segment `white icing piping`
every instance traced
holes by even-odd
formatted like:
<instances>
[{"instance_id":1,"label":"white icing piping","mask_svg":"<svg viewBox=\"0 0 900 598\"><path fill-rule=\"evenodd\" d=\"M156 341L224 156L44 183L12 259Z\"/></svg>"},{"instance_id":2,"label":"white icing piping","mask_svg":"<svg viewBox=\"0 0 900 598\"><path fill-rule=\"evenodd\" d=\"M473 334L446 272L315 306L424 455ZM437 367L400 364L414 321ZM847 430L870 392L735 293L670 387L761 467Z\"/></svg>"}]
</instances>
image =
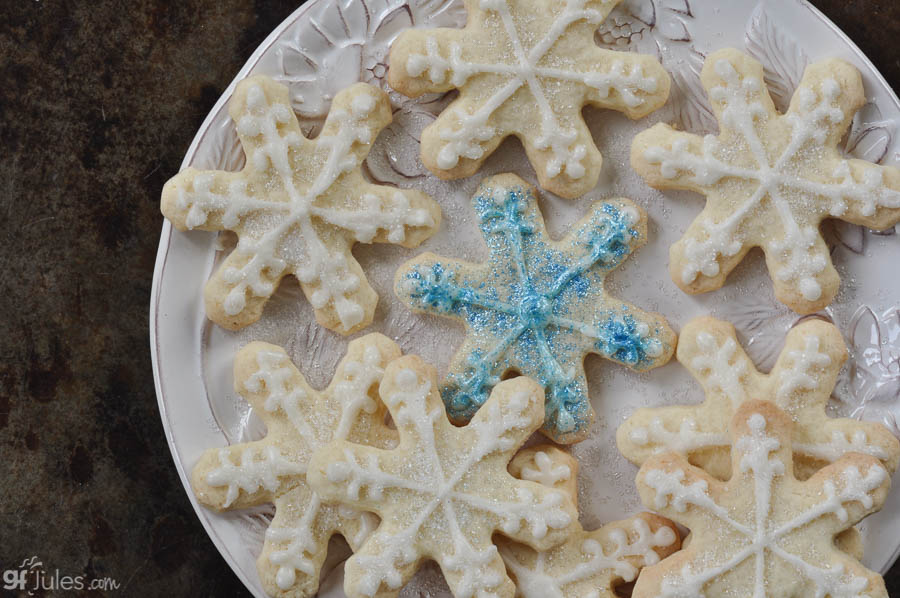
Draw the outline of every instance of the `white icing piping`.
<instances>
[{"instance_id":1,"label":"white icing piping","mask_svg":"<svg viewBox=\"0 0 900 598\"><path fill-rule=\"evenodd\" d=\"M518 560L514 551L507 545L501 547L500 552L508 568L516 577L518 594L524 598L569 598L564 588L569 585L588 580L609 571L626 582L633 582L641 568L655 564L661 559L654 549L671 546L677 537L671 528L663 526L654 533L642 518L634 518L630 523L636 538L632 541L624 529L615 529L608 535L615 545L610 551L604 551L601 543L588 534L583 539L581 547L582 560L569 570L554 576L547 571L548 555L555 549L537 554L533 567L527 567ZM599 590L593 590L583 598L600 597ZM578 542L578 538L571 538L571 542Z\"/></svg>"},{"instance_id":2,"label":"white icing piping","mask_svg":"<svg viewBox=\"0 0 900 598\"><path fill-rule=\"evenodd\" d=\"M744 381L752 367L743 351L738 346L733 338L727 337L719 344L712 334L700 331L696 337L696 342L701 353L691 359L691 367L696 371L698 378L712 390L720 392L730 400L732 407L736 408L746 400L746 392L744 386Z\"/></svg>"},{"instance_id":3,"label":"white icing piping","mask_svg":"<svg viewBox=\"0 0 900 598\"><path fill-rule=\"evenodd\" d=\"M206 482L211 486L227 486L227 494L222 506L227 509L237 498L241 490L251 495L263 487L270 492L276 491L280 486L279 479L285 476L306 474L306 465L294 462L282 455L278 447L268 446L260 450L256 448L248 448L241 453L240 463L236 465L232 462L228 449L221 449L218 453L220 466L210 471L206 477Z\"/></svg>"},{"instance_id":4,"label":"white icing piping","mask_svg":"<svg viewBox=\"0 0 900 598\"><path fill-rule=\"evenodd\" d=\"M572 472L570 467L564 463L560 464L556 464L548 454L542 451L538 451L534 456L534 462L537 469L530 466L523 467L521 471L521 478L530 481L536 482L548 487L553 487L559 482L571 479Z\"/></svg>"},{"instance_id":5,"label":"white icing piping","mask_svg":"<svg viewBox=\"0 0 900 598\"><path fill-rule=\"evenodd\" d=\"M671 451L681 454L689 454L697 450L714 447L730 447L730 439L725 432L698 432L696 419L687 417L681 420L678 431L669 431L660 417L652 418L649 425L634 428L630 433L629 437L636 445L644 447L650 447L654 453L659 453Z\"/></svg>"},{"instance_id":6,"label":"white icing piping","mask_svg":"<svg viewBox=\"0 0 900 598\"><path fill-rule=\"evenodd\" d=\"M806 391L818 389L819 381L816 370L825 369L833 363L830 356L819 351L820 345L820 338L811 334L804 338L804 348L800 351L795 350L787 352L787 359L794 363L792 367L781 369L779 379L780 383L777 390L777 398L784 400L797 391Z\"/></svg>"}]
</instances>

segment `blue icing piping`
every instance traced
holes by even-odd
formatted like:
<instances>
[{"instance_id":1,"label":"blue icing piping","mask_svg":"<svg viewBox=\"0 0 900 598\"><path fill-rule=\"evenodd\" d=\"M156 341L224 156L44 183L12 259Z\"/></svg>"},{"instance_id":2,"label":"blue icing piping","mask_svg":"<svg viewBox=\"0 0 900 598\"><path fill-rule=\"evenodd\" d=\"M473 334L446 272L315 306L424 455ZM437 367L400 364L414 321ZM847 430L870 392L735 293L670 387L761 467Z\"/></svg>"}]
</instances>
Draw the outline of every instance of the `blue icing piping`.
<instances>
[{"instance_id":1,"label":"blue icing piping","mask_svg":"<svg viewBox=\"0 0 900 598\"><path fill-rule=\"evenodd\" d=\"M633 228L639 216L633 209L608 202L594 208L589 220L580 224L570 248L562 251L550 244L533 193L524 188L484 188L472 201L491 255L487 265L467 272L451 260L417 263L401 273L399 291L415 309L464 319L475 338L475 348L456 362L441 391L452 419L467 421L487 399L490 391L508 370L532 377L544 385L547 397L545 429L553 438L582 432L592 417L582 362L586 352L595 352L630 366L647 366L663 353L657 322L640 311L617 303L615 308L604 310L603 278L629 255L640 234ZM597 305L592 321L582 319L592 305Z\"/></svg>"}]
</instances>

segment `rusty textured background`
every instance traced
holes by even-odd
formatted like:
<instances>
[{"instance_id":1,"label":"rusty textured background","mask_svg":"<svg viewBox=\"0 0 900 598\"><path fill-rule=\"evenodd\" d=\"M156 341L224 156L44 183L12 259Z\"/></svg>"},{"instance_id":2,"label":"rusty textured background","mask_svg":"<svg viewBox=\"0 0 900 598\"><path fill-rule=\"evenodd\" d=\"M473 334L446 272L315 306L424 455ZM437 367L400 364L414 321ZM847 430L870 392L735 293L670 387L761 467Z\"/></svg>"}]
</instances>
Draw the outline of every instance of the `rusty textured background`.
<instances>
[{"instance_id":1,"label":"rusty textured background","mask_svg":"<svg viewBox=\"0 0 900 598\"><path fill-rule=\"evenodd\" d=\"M170 458L157 409L150 363L147 322L151 280L161 221L157 203L162 185L174 173L203 118L251 52L298 3L286 0L0 0L0 281L0 571L17 565L25 558L36 554L48 569L71 575L110 576L124 586L117 592L49 592L44 595L229 597L248 595L204 533L189 504ZM814 0L870 57L895 89L900 88L900 3L896 0ZM900 565L887 578L890 593L900 595Z\"/></svg>"}]
</instances>

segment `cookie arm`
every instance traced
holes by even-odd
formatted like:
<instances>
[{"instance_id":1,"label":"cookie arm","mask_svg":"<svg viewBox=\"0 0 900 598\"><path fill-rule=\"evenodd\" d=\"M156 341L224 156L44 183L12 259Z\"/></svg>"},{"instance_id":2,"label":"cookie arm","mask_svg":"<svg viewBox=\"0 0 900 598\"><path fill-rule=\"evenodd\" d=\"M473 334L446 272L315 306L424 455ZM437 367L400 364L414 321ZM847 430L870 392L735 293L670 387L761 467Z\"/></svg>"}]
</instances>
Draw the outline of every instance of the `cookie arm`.
<instances>
[{"instance_id":1,"label":"cookie arm","mask_svg":"<svg viewBox=\"0 0 900 598\"><path fill-rule=\"evenodd\" d=\"M450 180L466 177L475 174L506 137L514 132L503 125L494 117L495 107L489 103L485 103L471 93L467 93L454 100L440 114L437 119L424 129L421 136L421 160L428 169L441 179Z\"/></svg>"},{"instance_id":2,"label":"cookie arm","mask_svg":"<svg viewBox=\"0 0 900 598\"><path fill-rule=\"evenodd\" d=\"M275 499L275 514L266 532L262 551L257 560L257 568L261 583L270 597L289 598L315 596L320 584L321 570L327 554L329 541L334 532L321 518L318 502L319 498L305 485L298 486Z\"/></svg>"},{"instance_id":3,"label":"cookie arm","mask_svg":"<svg viewBox=\"0 0 900 598\"><path fill-rule=\"evenodd\" d=\"M776 115L777 112L765 82L763 65L752 57L734 48L723 48L707 56L701 71L701 83L707 91L713 112L722 129L721 133L725 139L732 133L731 128L741 123L752 121L752 126L759 126L763 114Z\"/></svg>"},{"instance_id":4,"label":"cookie arm","mask_svg":"<svg viewBox=\"0 0 900 598\"><path fill-rule=\"evenodd\" d=\"M351 334L368 326L372 321L378 300L378 296L370 284L361 266L351 252L350 243L345 232L339 232L332 228L321 227L318 234L319 243L326 248L325 253L296 266L292 272L297 278L305 295L314 309L316 321L323 326L344 335Z\"/></svg>"},{"instance_id":5,"label":"cookie arm","mask_svg":"<svg viewBox=\"0 0 900 598\"><path fill-rule=\"evenodd\" d=\"M466 43L467 37L471 36L471 32L463 29L439 28L426 30L412 29L403 31L390 47L388 81L392 88L409 97L418 97L427 92L435 92L442 93L458 87L466 81L467 75L454 66L468 63L461 58L471 52Z\"/></svg>"},{"instance_id":6,"label":"cookie arm","mask_svg":"<svg viewBox=\"0 0 900 598\"><path fill-rule=\"evenodd\" d=\"M295 479L305 471L301 456L291 449L266 440L236 445L218 449L211 449L204 452L191 473L192 486L199 502L209 508L219 511L249 507L271 502L275 496L298 483Z\"/></svg>"},{"instance_id":7,"label":"cookie arm","mask_svg":"<svg viewBox=\"0 0 900 598\"><path fill-rule=\"evenodd\" d=\"M554 124L546 131L539 115L527 115L506 116L505 121L516 118L520 125L513 133L519 138L534 169L541 187L568 199L575 199L593 189L599 178L603 161L602 155L596 145L580 111L567 110L553 112ZM536 128L539 134L525 132Z\"/></svg>"},{"instance_id":8,"label":"cookie arm","mask_svg":"<svg viewBox=\"0 0 900 598\"><path fill-rule=\"evenodd\" d=\"M840 278L833 264L829 250L817 227L811 226L804 229L784 231L781 239L771 240L761 245L766 259L766 265L772 280L776 298L796 312L802 314L813 313L829 305L836 295L840 285Z\"/></svg>"},{"instance_id":9,"label":"cookie arm","mask_svg":"<svg viewBox=\"0 0 900 598\"><path fill-rule=\"evenodd\" d=\"M841 332L833 325L820 319L810 319L799 324L789 331L783 348L770 374L773 383L776 400L780 407L796 415L802 411L823 411L842 367L847 358L847 352Z\"/></svg>"},{"instance_id":10,"label":"cookie arm","mask_svg":"<svg viewBox=\"0 0 900 598\"><path fill-rule=\"evenodd\" d=\"M380 526L352 556L344 564L344 591L348 598L396 598L400 590L413 576L424 560L424 555L420 555L412 545L398 545L397 538L389 523L382 522Z\"/></svg>"},{"instance_id":11,"label":"cookie arm","mask_svg":"<svg viewBox=\"0 0 900 598\"><path fill-rule=\"evenodd\" d=\"M572 455L552 445L544 444L523 449L517 453L509 465L509 471L516 478L539 483L546 487L563 491L569 496L573 504L577 504L577 484L578 462Z\"/></svg>"},{"instance_id":12,"label":"cookie arm","mask_svg":"<svg viewBox=\"0 0 900 598\"><path fill-rule=\"evenodd\" d=\"M210 231L233 230L238 227L245 216L256 211L268 211L274 209L270 202L256 199L248 184L246 171L237 172L215 171L202 171L189 167L165 183L161 199L161 212L179 231L198 230Z\"/></svg>"},{"instance_id":13,"label":"cookie arm","mask_svg":"<svg viewBox=\"0 0 900 598\"><path fill-rule=\"evenodd\" d=\"M646 371L663 365L669 361L675 350L677 336L664 317L654 312L649 312L623 301L608 297L603 304L603 318L593 327L595 332L599 332L590 350L608 359L637 371Z\"/></svg>"},{"instance_id":14,"label":"cookie arm","mask_svg":"<svg viewBox=\"0 0 900 598\"><path fill-rule=\"evenodd\" d=\"M274 439L291 437L314 438L314 433L302 412L297 412L291 420L292 408L312 399L315 394L281 347L263 342L252 342L239 351L234 360L234 388L251 406L269 429L266 438L257 442L236 445L204 452L192 473L192 484L200 502L209 507L219 510L252 506L268 502L282 490L285 482L296 484L296 477L306 472L304 441L297 446L285 446Z\"/></svg>"},{"instance_id":15,"label":"cookie arm","mask_svg":"<svg viewBox=\"0 0 900 598\"><path fill-rule=\"evenodd\" d=\"M707 316L691 319L683 328L679 337L676 355L678 360L702 386L709 400L729 406L725 429L734 409L749 398L747 388L755 389L765 384L765 380L757 370L753 362L738 341L736 330L731 323Z\"/></svg>"},{"instance_id":16,"label":"cookie arm","mask_svg":"<svg viewBox=\"0 0 900 598\"><path fill-rule=\"evenodd\" d=\"M654 565L681 549L680 535L674 523L662 517L648 513L640 513L632 517L606 524L590 534L590 539L600 545L602 553L622 564L608 568L606 578L600 585L609 590L609 598L616 596L615 588L622 583L633 582L641 570Z\"/></svg>"},{"instance_id":17,"label":"cookie arm","mask_svg":"<svg viewBox=\"0 0 900 598\"><path fill-rule=\"evenodd\" d=\"M727 276L740 263L752 246L734 239L734 232L728 224L713 220L714 209L710 207L714 202L708 201L704 209L687 229L681 239L670 247L669 272L672 279L684 292L692 294L704 293L721 288L725 284Z\"/></svg>"},{"instance_id":18,"label":"cookie arm","mask_svg":"<svg viewBox=\"0 0 900 598\"><path fill-rule=\"evenodd\" d=\"M857 453L851 453L821 469L808 480L802 483L804 508L794 520L784 522L776 533L794 529L808 525L810 513L821 513L818 525L833 536L851 527L869 515L879 510L884 503L891 486L891 477L878 460L873 457Z\"/></svg>"},{"instance_id":19,"label":"cookie arm","mask_svg":"<svg viewBox=\"0 0 900 598\"><path fill-rule=\"evenodd\" d=\"M793 128L794 137L811 134L825 135L824 146L834 146L838 144L852 122L854 115L865 103L865 95L861 75L855 67L842 59L829 59L816 62L807 67L799 84L791 99L786 115Z\"/></svg>"},{"instance_id":20,"label":"cookie arm","mask_svg":"<svg viewBox=\"0 0 900 598\"><path fill-rule=\"evenodd\" d=\"M512 453L511 447L521 446L544 421L544 389L537 381L524 376L519 376L499 383L493 388L487 401L475 414L465 430L473 432L474 440L485 451L492 447Z\"/></svg>"},{"instance_id":21,"label":"cookie arm","mask_svg":"<svg viewBox=\"0 0 900 598\"><path fill-rule=\"evenodd\" d=\"M357 171L352 177L353 181L344 187L348 189L347 196L339 207L313 207L311 211L314 216L353 235L355 241L365 243L390 243L408 247L415 247L428 238L438 229L441 219L440 206L425 193L411 189L399 189L382 185L368 184Z\"/></svg>"},{"instance_id":22,"label":"cookie arm","mask_svg":"<svg viewBox=\"0 0 900 598\"><path fill-rule=\"evenodd\" d=\"M470 595L475 596L485 596L512 597L517 589L508 575L505 563L494 545L491 544L482 548L471 558L449 558L445 557L439 562L443 574L453 595L458 596Z\"/></svg>"},{"instance_id":23,"label":"cookie arm","mask_svg":"<svg viewBox=\"0 0 900 598\"><path fill-rule=\"evenodd\" d=\"M668 452L673 452L687 456L691 461L721 479L727 479L731 468L728 449L731 441L726 432L732 412L729 404L704 404L699 405L640 408L617 428L616 440L619 451L631 462L639 466L655 455Z\"/></svg>"},{"instance_id":24,"label":"cookie arm","mask_svg":"<svg viewBox=\"0 0 900 598\"><path fill-rule=\"evenodd\" d=\"M708 522L710 516L709 511L718 509L712 498L725 492L725 483L717 480L704 471L689 464L684 457L671 453L651 457L640 468L636 481L637 488L643 504L648 508L689 528L701 527Z\"/></svg>"},{"instance_id":25,"label":"cookie arm","mask_svg":"<svg viewBox=\"0 0 900 598\"><path fill-rule=\"evenodd\" d=\"M356 83L338 92L335 96L321 132L317 138L317 151L323 154L324 161L313 185L319 185L323 182L329 184L349 172L355 172L368 155L372 145L381 131L392 121L392 115L390 101L386 93L377 87L364 83Z\"/></svg>"},{"instance_id":26,"label":"cookie arm","mask_svg":"<svg viewBox=\"0 0 900 598\"><path fill-rule=\"evenodd\" d=\"M276 290L280 281L287 273L283 266L275 257L272 262L273 268L267 267L262 256L253 256L234 250L223 261L210 277L204 288L204 297L206 313L210 320L222 327L231 330L236 330L260 320L265 304Z\"/></svg>"},{"instance_id":27,"label":"cookie arm","mask_svg":"<svg viewBox=\"0 0 900 598\"><path fill-rule=\"evenodd\" d=\"M703 138L689 133L677 131L668 124L659 123L637 134L632 143L630 157L632 167L650 186L659 189L683 189L705 194L709 192L709 185L699 176L709 164L704 161L708 156L703 153L709 149L704 146ZM721 169L724 177L725 164L713 163Z\"/></svg>"},{"instance_id":28,"label":"cookie arm","mask_svg":"<svg viewBox=\"0 0 900 598\"><path fill-rule=\"evenodd\" d=\"M482 308L491 308L497 303L493 297L473 289L479 285L473 283L478 280L478 272L482 267L476 264L442 257L426 251L401 265L395 274L394 291L398 298L412 309L421 313L437 313L443 316L463 320L470 311Z\"/></svg>"},{"instance_id":29,"label":"cookie arm","mask_svg":"<svg viewBox=\"0 0 900 598\"><path fill-rule=\"evenodd\" d=\"M892 166L875 165L868 161L852 159L840 163L838 172L833 173L845 182L852 181L863 186L862 192L844 195L845 210L839 216L842 220L877 230L887 229L900 222L900 169Z\"/></svg>"},{"instance_id":30,"label":"cookie arm","mask_svg":"<svg viewBox=\"0 0 900 598\"><path fill-rule=\"evenodd\" d=\"M655 56L621 52L594 47L584 53L590 57L582 64L589 69L596 69L598 65L604 65L607 69L603 72L593 71L585 74L585 82L588 87L587 101L595 107L623 112L629 119L639 119L662 107L668 98L671 85L671 78Z\"/></svg>"}]
</instances>

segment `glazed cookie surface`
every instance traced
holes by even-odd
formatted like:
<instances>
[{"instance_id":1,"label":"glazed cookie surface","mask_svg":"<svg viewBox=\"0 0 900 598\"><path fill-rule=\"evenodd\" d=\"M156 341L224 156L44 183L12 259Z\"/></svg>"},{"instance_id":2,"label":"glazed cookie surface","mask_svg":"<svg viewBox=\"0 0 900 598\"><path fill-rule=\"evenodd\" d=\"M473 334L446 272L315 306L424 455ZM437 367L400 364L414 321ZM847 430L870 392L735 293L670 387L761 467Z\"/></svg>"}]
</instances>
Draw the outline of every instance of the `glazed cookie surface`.
<instances>
[{"instance_id":1,"label":"glazed cookie surface","mask_svg":"<svg viewBox=\"0 0 900 598\"><path fill-rule=\"evenodd\" d=\"M556 442L573 443L585 437L595 416L589 400L583 360L591 352L639 371L654 368L668 361L675 347L675 335L661 316L644 311L611 297L603 287L606 276L646 240L646 213L624 198L596 203L563 240L553 242L548 236L532 187L513 174L501 174L483 181L472 202L491 257L485 264L474 264L424 253L398 269L395 281L396 295L415 310L464 320L468 335L453 359L441 392L453 421L466 422L486 400L490 391L509 371L532 377L544 386L547 397L544 433Z\"/></svg>"},{"instance_id":2,"label":"glazed cookie surface","mask_svg":"<svg viewBox=\"0 0 900 598\"><path fill-rule=\"evenodd\" d=\"M239 329L260 319L265 304L285 275L296 276L321 325L346 335L370 324L378 298L350 250L355 242L384 242L413 247L435 232L440 220L440 209L422 192L372 184L366 181L359 169L378 133L391 121L390 105L385 92L365 84L356 84L336 94L322 131L313 141L304 136L290 103L286 87L265 76L255 76L238 83L228 108L247 158L245 168L240 172L184 170L164 185L161 211L179 230L235 231L239 243L218 268L204 287L207 317L227 329Z\"/></svg>"},{"instance_id":3,"label":"glazed cookie surface","mask_svg":"<svg viewBox=\"0 0 900 598\"><path fill-rule=\"evenodd\" d=\"M426 92L444 92L457 88L460 94L422 134L421 161L440 178L453 179L473 175L506 136L514 135L521 140L542 187L564 197L575 198L596 186L603 160L580 113L585 105L621 111L631 118L639 118L664 105L669 93L670 78L654 56L600 49L593 40L596 28L621 0L464 0L469 19L464 29L407 30L391 45L389 79L392 88L414 98Z\"/></svg>"},{"instance_id":4,"label":"glazed cookie surface","mask_svg":"<svg viewBox=\"0 0 900 598\"><path fill-rule=\"evenodd\" d=\"M881 507L890 488L890 475L874 457L856 453L844 456L805 481L798 481L793 474L791 419L770 401L748 401L738 409L731 423L733 478L723 483L674 453L652 457L642 466L636 482L644 505L691 529L687 547L658 564L644 569L634 588L634 598L664 598L753 596L757 598L853 597L884 598L888 596L882 578L836 547L834 537Z\"/></svg>"},{"instance_id":5,"label":"glazed cookie surface","mask_svg":"<svg viewBox=\"0 0 900 598\"><path fill-rule=\"evenodd\" d=\"M543 418L543 391L535 381L522 376L499 384L483 408L466 427L456 427L448 420L438 392L436 371L413 355L391 362L380 387L380 396L388 408L399 433L399 447L390 451L338 440L320 449L311 460L307 477L315 490L328 499L358 509L376 512L382 519L377 529L345 564L344 590L349 598L396 596L426 558L438 563L453 594L458 597L490 596L512 598L515 590L491 537L497 532L542 551L564 540L577 520L577 510L566 492L514 477L506 469L514 453L540 425Z\"/></svg>"},{"instance_id":6,"label":"glazed cookie surface","mask_svg":"<svg viewBox=\"0 0 900 598\"><path fill-rule=\"evenodd\" d=\"M507 568L516 582L516 598L615 598L617 585L635 580L643 567L654 565L680 548L679 532L670 521L647 513L641 513L632 517L605 525L593 531L585 531L579 525L562 544L547 551L540 552L508 540L500 540L499 549ZM553 446L545 445L521 450L510 464L510 472L517 477L566 491L577 503L576 480L579 464L571 455Z\"/></svg>"},{"instance_id":7,"label":"glazed cookie surface","mask_svg":"<svg viewBox=\"0 0 900 598\"><path fill-rule=\"evenodd\" d=\"M335 534L342 534L352 548L358 548L377 524L377 518L370 513L326 503L306 483L307 466L313 450L336 438L386 447L396 444L396 432L384 425L385 408L376 395L387 362L401 356L397 345L381 334L371 334L350 343L329 387L321 392L313 391L281 347L259 342L250 343L236 355L234 367L235 388L250 404L266 425L267 434L262 440L205 451L192 471L192 486L200 504L218 511L240 509L273 502L276 514L266 531L263 549L256 563L262 584L269 596L299 598L314 596L319 588L319 577L330 539Z\"/></svg>"},{"instance_id":8,"label":"glazed cookie surface","mask_svg":"<svg viewBox=\"0 0 900 598\"><path fill-rule=\"evenodd\" d=\"M736 410L750 399L768 399L789 414L795 422L793 442L799 475L803 477L812 471L849 453L863 453L879 459L890 472L896 471L900 458L900 442L881 424L827 416L826 407L847 354L842 336L834 325L818 319L808 319L790 330L774 368L767 374L759 372L738 342L735 329L731 324L709 317L691 320L681 331L676 357L702 385L707 398L699 405L640 408L616 431L619 450L637 466L656 454L670 452L681 454L720 480L731 476L729 451L731 443L728 426Z\"/></svg>"},{"instance_id":9,"label":"glazed cookie surface","mask_svg":"<svg viewBox=\"0 0 900 598\"><path fill-rule=\"evenodd\" d=\"M865 99L860 73L850 64L833 58L808 66L785 115L778 114L764 82L763 65L733 48L712 53L706 60L701 77L719 124L719 135L700 136L681 132L661 123L635 136L631 156L632 166L653 188L690 190L706 195L706 207L670 251L670 275L685 292L702 293L722 287L727 276L753 247L763 248L777 299L798 313L812 313L830 304L837 292L840 281L818 227L824 218L836 218L874 229L883 229L900 222L900 170L859 160L844 158L837 146Z\"/></svg>"}]
</instances>

